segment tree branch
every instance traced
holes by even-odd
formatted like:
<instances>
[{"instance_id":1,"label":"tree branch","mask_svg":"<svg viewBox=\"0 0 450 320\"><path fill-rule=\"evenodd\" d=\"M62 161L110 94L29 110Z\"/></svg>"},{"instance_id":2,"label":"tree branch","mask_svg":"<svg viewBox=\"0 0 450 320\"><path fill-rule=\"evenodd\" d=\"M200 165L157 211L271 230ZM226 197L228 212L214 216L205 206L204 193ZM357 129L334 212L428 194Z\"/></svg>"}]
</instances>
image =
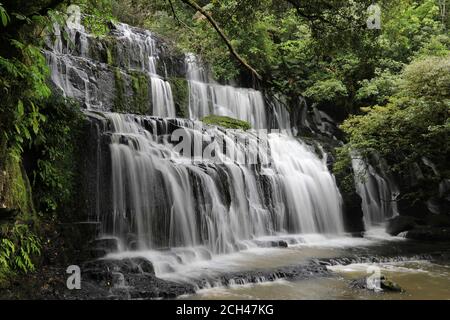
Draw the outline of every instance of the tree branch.
<instances>
[{"instance_id":1,"label":"tree branch","mask_svg":"<svg viewBox=\"0 0 450 320\"><path fill-rule=\"evenodd\" d=\"M208 21L212 25L219 35L223 40L227 46L230 52L238 61L241 65L251 72L257 79L261 80L263 79L261 75L242 58L236 51L229 40L221 29L211 15L200 6L196 2L192 0L180 0L184 3L188 5L201 13Z\"/></svg>"},{"instance_id":2,"label":"tree branch","mask_svg":"<svg viewBox=\"0 0 450 320\"><path fill-rule=\"evenodd\" d=\"M190 27L183 21L177 16L175 9L173 5L172 0L167 0L170 6L172 13L173 17L178 23L178 24L182 25L192 32L194 33L194 30Z\"/></svg>"}]
</instances>

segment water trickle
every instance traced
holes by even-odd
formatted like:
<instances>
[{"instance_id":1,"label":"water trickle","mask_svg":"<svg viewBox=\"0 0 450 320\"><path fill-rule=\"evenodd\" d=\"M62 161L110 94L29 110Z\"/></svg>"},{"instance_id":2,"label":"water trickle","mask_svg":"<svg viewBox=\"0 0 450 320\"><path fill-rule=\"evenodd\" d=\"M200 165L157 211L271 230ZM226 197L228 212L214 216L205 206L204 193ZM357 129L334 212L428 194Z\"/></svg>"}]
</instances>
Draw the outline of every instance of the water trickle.
<instances>
[{"instance_id":1,"label":"water trickle","mask_svg":"<svg viewBox=\"0 0 450 320\"><path fill-rule=\"evenodd\" d=\"M388 219L398 215L397 202L396 202L399 192L397 187L393 180L383 171L380 173L372 166L364 162L359 156L355 155L352 160L352 166L355 173L356 181L356 190L362 199L362 207L366 229L382 224Z\"/></svg>"}]
</instances>

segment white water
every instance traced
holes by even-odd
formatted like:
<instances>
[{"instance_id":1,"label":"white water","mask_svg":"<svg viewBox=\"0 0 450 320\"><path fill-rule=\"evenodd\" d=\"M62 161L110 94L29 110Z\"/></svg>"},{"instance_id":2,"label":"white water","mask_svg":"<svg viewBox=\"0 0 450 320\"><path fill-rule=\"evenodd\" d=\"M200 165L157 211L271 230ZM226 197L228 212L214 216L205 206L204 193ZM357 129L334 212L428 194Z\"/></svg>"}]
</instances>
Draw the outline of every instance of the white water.
<instances>
[{"instance_id":1,"label":"white water","mask_svg":"<svg viewBox=\"0 0 450 320\"><path fill-rule=\"evenodd\" d=\"M333 178L327 170L325 163L317 158L306 146L285 135L269 134L267 143L261 145L270 147L269 158L273 160L260 171L230 158L228 153L223 153L216 142L212 144L217 156L213 159L204 159L198 162L179 154L169 140L162 141L150 131L156 132L156 128L169 125L163 120L154 118L111 113L105 115L112 126L112 142L110 146L112 159L113 199L114 208L111 235L126 239L126 233L136 233L139 250L164 247L205 245L213 253L229 253L240 249L240 241L277 233L312 233L316 232L337 234L343 232L340 204L341 199ZM220 138L227 143L227 148L232 148L237 159L245 159L246 144L235 136L240 133L222 131L215 128L209 128L204 132L195 129L195 122L176 120L178 125L184 127L188 135L205 142ZM259 158L266 157L267 148L255 148L250 154L258 153ZM247 133L246 138L257 139L252 135Z\"/></svg>"},{"instance_id":2,"label":"white water","mask_svg":"<svg viewBox=\"0 0 450 320\"><path fill-rule=\"evenodd\" d=\"M121 67L146 73L149 77L152 94L152 117L103 112L105 130L99 134L110 139L109 147L111 163L111 189L101 186L97 190L111 190L111 204L99 203L100 218L103 228L103 236L117 238L120 242L120 251L110 257L143 256L152 261L159 276L176 273L182 278L186 270L179 266L187 265L195 269L196 263L205 264L203 268L209 268L208 260L219 261L248 251L270 254L274 249L269 249L271 241L286 239L292 244L314 241L329 243L344 231L341 208L341 198L334 179L327 167L325 158L321 159L305 144L290 134L289 113L278 103L266 107L262 93L253 89L221 85L214 81L196 57L189 54L186 58L187 79L189 83L189 119L176 119L172 90L165 71L161 75L160 51L152 33L117 23L114 35L120 39L117 49ZM52 72L52 80L68 96L83 102L92 110L111 110L111 103L99 88L101 81L88 75L85 68L92 66L101 70L108 70L109 66L97 62L86 54L95 40L86 35L79 54L63 50L61 41L49 45L51 50L46 52ZM227 130L214 127L203 127L197 120L209 114L224 115L248 121L254 129L284 128L286 133L272 133L263 136L253 130L247 132ZM192 157L181 152L171 136L175 128L181 128L189 139L197 143L196 152ZM302 234L293 241L291 234Z\"/></svg>"},{"instance_id":3,"label":"white water","mask_svg":"<svg viewBox=\"0 0 450 320\"><path fill-rule=\"evenodd\" d=\"M263 97L260 91L246 88L238 88L231 86L218 84L213 80L211 80L206 67L199 62L197 57L191 54L186 55L187 71L187 76L189 83L190 96L189 105L189 113L191 119L201 119L205 116L212 114L232 117L249 122L253 128L258 129L267 128L267 120Z\"/></svg>"},{"instance_id":4,"label":"white water","mask_svg":"<svg viewBox=\"0 0 450 320\"><path fill-rule=\"evenodd\" d=\"M364 216L364 222L367 229L382 225L388 219L397 216L398 214L396 199L399 193L397 188L393 181L386 176L378 173L376 171L373 167L365 163L360 157L354 156L352 160L352 164L356 179L356 189L362 200L362 208Z\"/></svg>"},{"instance_id":5,"label":"white water","mask_svg":"<svg viewBox=\"0 0 450 320\"><path fill-rule=\"evenodd\" d=\"M152 114L155 116L166 117L175 117L176 115L174 103L171 86L167 81L163 80L157 72L158 54L155 41L151 32L147 31L143 33L137 33L132 30L129 25L120 23L116 25L117 31L121 35L120 39L126 43L124 47L127 48L131 48L132 56L138 53L138 57L137 62L140 63L140 70L149 74L151 80L152 100L153 110ZM130 67L133 68L133 62L130 62Z\"/></svg>"}]
</instances>

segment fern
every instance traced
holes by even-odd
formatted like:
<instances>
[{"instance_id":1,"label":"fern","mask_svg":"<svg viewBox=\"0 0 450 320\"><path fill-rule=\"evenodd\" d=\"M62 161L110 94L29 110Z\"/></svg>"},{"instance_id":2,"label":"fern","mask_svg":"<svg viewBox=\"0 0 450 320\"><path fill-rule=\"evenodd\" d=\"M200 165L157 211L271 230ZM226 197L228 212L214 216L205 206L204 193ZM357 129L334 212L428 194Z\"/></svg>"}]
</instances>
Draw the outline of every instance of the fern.
<instances>
[{"instance_id":1,"label":"fern","mask_svg":"<svg viewBox=\"0 0 450 320\"><path fill-rule=\"evenodd\" d=\"M32 260L32 257L41 253L41 245L40 240L34 233L30 231L27 225L18 223L14 225L12 229L7 232L7 238L1 239L0 256L0 269L27 272L34 271L35 267Z\"/></svg>"},{"instance_id":2,"label":"fern","mask_svg":"<svg viewBox=\"0 0 450 320\"><path fill-rule=\"evenodd\" d=\"M10 20L10 18L6 10L3 6L1 2L0 5L0 20L3 26L6 27Z\"/></svg>"}]
</instances>

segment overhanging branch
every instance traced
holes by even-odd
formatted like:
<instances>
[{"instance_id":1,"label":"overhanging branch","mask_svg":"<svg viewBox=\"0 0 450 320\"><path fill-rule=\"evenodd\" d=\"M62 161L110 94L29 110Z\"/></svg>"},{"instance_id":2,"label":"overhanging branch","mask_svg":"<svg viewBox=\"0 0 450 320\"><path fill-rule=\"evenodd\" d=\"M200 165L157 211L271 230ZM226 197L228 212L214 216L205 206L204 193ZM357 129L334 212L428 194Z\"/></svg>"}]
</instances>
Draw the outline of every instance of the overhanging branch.
<instances>
[{"instance_id":1,"label":"overhanging branch","mask_svg":"<svg viewBox=\"0 0 450 320\"><path fill-rule=\"evenodd\" d=\"M223 40L227 46L230 52L239 63L253 74L257 79L261 80L263 79L261 75L242 58L236 51L229 40L224 33L217 23L207 11L206 11L193 0L180 0L184 3L188 5L202 14L214 28Z\"/></svg>"}]
</instances>

